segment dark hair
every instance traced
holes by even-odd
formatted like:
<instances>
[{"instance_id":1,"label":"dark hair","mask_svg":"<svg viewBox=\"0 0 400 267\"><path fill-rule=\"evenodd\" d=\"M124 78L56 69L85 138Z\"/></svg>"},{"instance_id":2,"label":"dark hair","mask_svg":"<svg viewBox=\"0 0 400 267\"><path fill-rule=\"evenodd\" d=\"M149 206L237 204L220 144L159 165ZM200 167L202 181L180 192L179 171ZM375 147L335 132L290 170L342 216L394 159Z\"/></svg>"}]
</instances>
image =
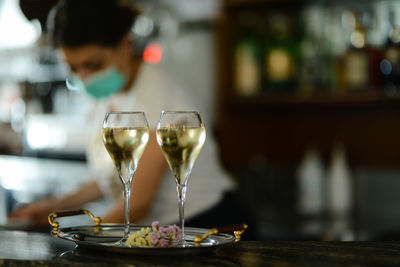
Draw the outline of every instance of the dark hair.
<instances>
[{"instance_id":1,"label":"dark hair","mask_svg":"<svg viewBox=\"0 0 400 267\"><path fill-rule=\"evenodd\" d=\"M115 46L121 41L122 37L129 32L138 13L138 12L133 6L125 4L117 0L62 0L56 6L49 18L50 40L53 46L58 47L62 45L69 47L77 47L89 44L96 44L110 47Z\"/></svg>"}]
</instances>

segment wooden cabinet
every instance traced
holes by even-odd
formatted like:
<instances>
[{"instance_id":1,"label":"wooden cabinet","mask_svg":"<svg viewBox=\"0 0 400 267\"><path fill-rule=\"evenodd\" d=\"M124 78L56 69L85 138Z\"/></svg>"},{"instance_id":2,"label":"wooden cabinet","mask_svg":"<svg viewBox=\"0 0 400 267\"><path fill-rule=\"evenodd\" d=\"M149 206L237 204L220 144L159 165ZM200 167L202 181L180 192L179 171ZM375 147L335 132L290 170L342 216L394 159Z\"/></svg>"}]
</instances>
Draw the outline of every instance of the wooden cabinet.
<instances>
[{"instance_id":1,"label":"wooden cabinet","mask_svg":"<svg viewBox=\"0 0 400 267\"><path fill-rule=\"evenodd\" d=\"M218 111L217 132L220 144L222 160L226 168L231 170L248 167L254 160L260 159L270 164L281 166L293 166L298 164L306 149L310 147L317 147L326 161L330 159L332 149L338 142L345 146L349 163L353 166L386 167L400 167L400 95L388 96L380 90L370 90L350 92L343 94L329 93L327 89L315 94L299 94L296 90L276 94L265 91L249 96L240 96L235 92L234 79L234 46L237 39L238 31L236 21L238 14L249 11L263 12L272 7L276 9L282 7L286 8L295 14L300 11L303 4L299 1L268 1L254 0L250 1L230 0L225 2L223 14L219 22L217 49L218 69Z\"/></svg>"}]
</instances>

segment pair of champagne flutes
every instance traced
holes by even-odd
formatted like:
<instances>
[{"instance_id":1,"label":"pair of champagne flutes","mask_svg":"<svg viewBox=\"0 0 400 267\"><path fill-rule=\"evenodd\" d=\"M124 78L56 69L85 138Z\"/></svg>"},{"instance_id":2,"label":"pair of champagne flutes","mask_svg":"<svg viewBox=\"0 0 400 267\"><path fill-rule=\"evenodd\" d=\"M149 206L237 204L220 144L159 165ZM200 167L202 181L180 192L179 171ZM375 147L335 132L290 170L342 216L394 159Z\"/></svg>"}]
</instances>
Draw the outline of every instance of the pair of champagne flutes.
<instances>
[{"instance_id":1,"label":"pair of champagne flutes","mask_svg":"<svg viewBox=\"0 0 400 267\"><path fill-rule=\"evenodd\" d=\"M206 131L199 112L193 111L167 111L163 110L161 114L156 131L157 141L175 178L176 186L179 202L179 222L182 232L182 240L175 245L185 247L191 245L185 240L184 223L184 203L186 195L187 183L190 174L195 161L205 141L206 135ZM104 144L114 163L119 175L123 187L124 205L124 234L119 244L123 245L130 233L130 195L133 178L140 159L144 151L149 138L149 130L147 121L144 112L107 112L103 121L102 136Z\"/></svg>"}]
</instances>

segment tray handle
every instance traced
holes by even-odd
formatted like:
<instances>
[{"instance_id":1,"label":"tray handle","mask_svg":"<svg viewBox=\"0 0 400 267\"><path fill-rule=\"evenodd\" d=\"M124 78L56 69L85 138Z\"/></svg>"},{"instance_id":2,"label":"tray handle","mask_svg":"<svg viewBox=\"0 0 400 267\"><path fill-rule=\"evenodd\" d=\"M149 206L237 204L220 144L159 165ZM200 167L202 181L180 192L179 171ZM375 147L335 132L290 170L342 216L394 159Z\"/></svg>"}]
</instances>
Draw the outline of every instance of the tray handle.
<instances>
[{"instance_id":1,"label":"tray handle","mask_svg":"<svg viewBox=\"0 0 400 267\"><path fill-rule=\"evenodd\" d=\"M55 221L56 218L66 217L70 216L81 215L86 214L90 216L92 220L94 220L96 226L100 225L101 223L101 218L99 217L94 216L91 212L85 209L78 209L80 210L64 211L54 212L50 214L49 213L48 220L49 223L52 227L52 234L57 237L59 232L59 226L60 226L59 222Z\"/></svg>"},{"instance_id":2,"label":"tray handle","mask_svg":"<svg viewBox=\"0 0 400 267\"><path fill-rule=\"evenodd\" d=\"M246 224L238 224L236 225L232 225L214 228L211 229L206 233L202 236L196 236L194 239L195 244L198 245L203 241L209 236L214 234L223 233L232 233L233 231L235 238L235 242L236 242L240 241L241 237L245 231L248 227L248 225Z\"/></svg>"}]
</instances>

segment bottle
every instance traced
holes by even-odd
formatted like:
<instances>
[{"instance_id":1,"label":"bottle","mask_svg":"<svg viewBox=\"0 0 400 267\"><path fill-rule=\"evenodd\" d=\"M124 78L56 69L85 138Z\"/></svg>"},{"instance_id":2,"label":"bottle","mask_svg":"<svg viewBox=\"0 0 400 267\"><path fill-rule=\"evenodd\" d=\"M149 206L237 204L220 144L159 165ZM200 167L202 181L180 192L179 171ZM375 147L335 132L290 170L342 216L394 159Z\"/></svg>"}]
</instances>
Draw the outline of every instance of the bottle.
<instances>
[{"instance_id":1,"label":"bottle","mask_svg":"<svg viewBox=\"0 0 400 267\"><path fill-rule=\"evenodd\" d=\"M340 217L341 218L348 216L352 206L352 180L350 171L347 162L345 153L345 149L343 145L338 145L333 148L332 156L330 164L328 171L327 184L327 207L330 215L334 218Z\"/></svg>"},{"instance_id":2,"label":"bottle","mask_svg":"<svg viewBox=\"0 0 400 267\"><path fill-rule=\"evenodd\" d=\"M257 32L257 24L253 15L244 16L241 20L241 28L238 40L234 48L234 86L237 94L241 96L250 96L258 94L261 90L261 42Z\"/></svg>"},{"instance_id":3,"label":"bottle","mask_svg":"<svg viewBox=\"0 0 400 267\"><path fill-rule=\"evenodd\" d=\"M323 190L325 182L325 172L323 164L317 149L312 148L307 150L301 162L297 171L298 187L298 197L297 206L299 214L306 216L317 216L321 215L324 209L324 201L323 197L324 193Z\"/></svg>"},{"instance_id":4,"label":"bottle","mask_svg":"<svg viewBox=\"0 0 400 267\"><path fill-rule=\"evenodd\" d=\"M399 92L400 88L400 30L395 21L396 18L395 13L395 9L390 9L389 14L389 27L387 39L384 46L383 51L383 56L381 61L379 65L382 76L382 85L384 93L389 96L394 96Z\"/></svg>"},{"instance_id":5,"label":"bottle","mask_svg":"<svg viewBox=\"0 0 400 267\"><path fill-rule=\"evenodd\" d=\"M355 13L353 13L354 17L355 25L353 30L350 36L350 43L346 52L344 55L342 71L344 91L356 91L367 90L369 83L369 65L368 46L365 26L361 22L358 15Z\"/></svg>"},{"instance_id":6,"label":"bottle","mask_svg":"<svg viewBox=\"0 0 400 267\"><path fill-rule=\"evenodd\" d=\"M294 24L288 14L279 11L275 11L267 15L267 29L265 38L265 42L263 54L263 88L268 92L292 92L296 90L297 82L297 73L299 53L299 45L296 39L293 27Z\"/></svg>"},{"instance_id":7,"label":"bottle","mask_svg":"<svg viewBox=\"0 0 400 267\"><path fill-rule=\"evenodd\" d=\"M309 6L304 9L302 13L302 22L304 25L304 36L300 43L300 50L299 73L298 88L300 95L310 95L327 86L323 83L324 71L324 67L323 62L324 62L322 50L322 34L323 32L322 27L323 23L322 18L323 17L322 10L319 6Z\"/></svg>"}]
</instances>

